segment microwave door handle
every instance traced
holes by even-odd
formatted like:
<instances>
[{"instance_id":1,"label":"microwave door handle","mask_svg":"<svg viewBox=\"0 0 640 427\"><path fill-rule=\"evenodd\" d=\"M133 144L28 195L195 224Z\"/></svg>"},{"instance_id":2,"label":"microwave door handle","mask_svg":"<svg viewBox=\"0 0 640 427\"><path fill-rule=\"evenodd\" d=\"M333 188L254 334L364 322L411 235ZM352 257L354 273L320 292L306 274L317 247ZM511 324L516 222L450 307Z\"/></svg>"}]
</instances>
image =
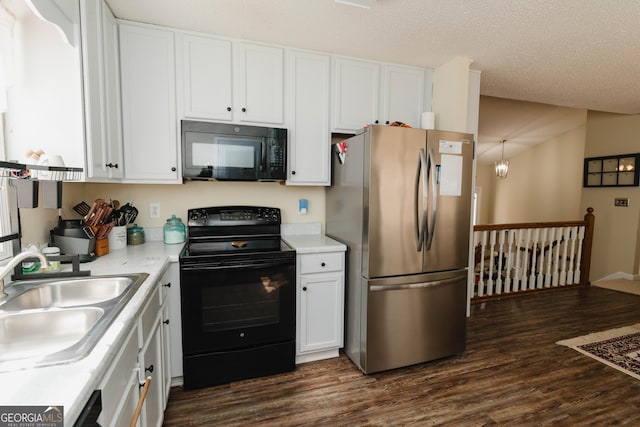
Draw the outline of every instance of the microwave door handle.
<instances>
[{"instance_id":1,"label":"microwave door handle","mask_svg":"<svg viewBox=\"0 0 640 427\"><path fill-rule=\"evenodd\" d=\"M261 141L261 156L260 171L263 172L265 171L266 159L266 145L265 141Z\"/></svg>"}]
</instances>

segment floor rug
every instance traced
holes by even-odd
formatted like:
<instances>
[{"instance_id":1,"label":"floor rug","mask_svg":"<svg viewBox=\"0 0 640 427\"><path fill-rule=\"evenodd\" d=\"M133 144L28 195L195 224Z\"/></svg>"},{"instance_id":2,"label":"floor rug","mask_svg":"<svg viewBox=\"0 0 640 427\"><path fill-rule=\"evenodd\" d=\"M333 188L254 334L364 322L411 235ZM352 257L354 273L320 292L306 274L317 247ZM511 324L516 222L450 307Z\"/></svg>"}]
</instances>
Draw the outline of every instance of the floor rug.
<instances>
[{"instance_id":1,"label":"floor rug","mask_svg":"<svg viewBox=\"0 0 640 427\"><path fill-rule=\"evenodd\" d=\"M575 350L623 372L640 380L640 323L633 325L595 333L566 340L558 341L557 344L569 347Z\"/></svg>"}]
</instances>

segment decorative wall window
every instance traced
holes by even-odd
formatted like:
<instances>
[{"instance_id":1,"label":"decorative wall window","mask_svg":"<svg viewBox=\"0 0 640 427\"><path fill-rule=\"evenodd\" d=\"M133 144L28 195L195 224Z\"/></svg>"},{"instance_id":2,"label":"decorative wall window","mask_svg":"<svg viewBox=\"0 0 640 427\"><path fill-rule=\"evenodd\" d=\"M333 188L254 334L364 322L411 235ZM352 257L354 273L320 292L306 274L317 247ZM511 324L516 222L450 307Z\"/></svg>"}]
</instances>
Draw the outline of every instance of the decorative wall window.
<instances>
[{"instance_id":1,"label":"decorative wall window","mask_svg":"<svg viewBox=\"0 0 640 427\"><path fill-rule=\"evenodd\" d=\"M633 154L629 154L599 157L585 158L584 164L583 187L607 187L638 186L640 183L640 152Z\"/></svg>"}]
</instances>

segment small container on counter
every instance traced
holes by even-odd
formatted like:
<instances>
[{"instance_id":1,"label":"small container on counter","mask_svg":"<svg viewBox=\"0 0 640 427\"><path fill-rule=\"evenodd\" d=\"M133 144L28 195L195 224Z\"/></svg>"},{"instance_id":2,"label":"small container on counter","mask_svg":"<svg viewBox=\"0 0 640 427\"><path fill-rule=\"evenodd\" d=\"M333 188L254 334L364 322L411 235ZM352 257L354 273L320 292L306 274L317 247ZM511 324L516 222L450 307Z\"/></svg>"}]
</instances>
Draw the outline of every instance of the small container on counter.
<instances>
[{"instance_id":1,"label":"small container on counter","mask_svg":"<svg viewBox=\"0 0 640 427\"><path fill-rule=\"evenodd\" d=\"M137 224L133 224L127 231L127 245L137 245L145 243L145 239L144 230L142 227L137 226Z\"/></svg>"},{"instance_id":2,"label":"small container on counter","mask_svg":"<svg viewBox=\"0 0 640 427\"><path fill-rule=\"evenodd\" d=\"M46 247L42 249L42 254L46 256L48 260L49 267L48 267L47 271L52 272L58 272L61 268L61 264L59 259L53 260L48 259L51 257L59 257L61 253L60 252L60 248L56 247Z\"/></svg>"},{"instance_id":3,"label":"small container on counter","mask_svg":"<svg viewBox=\"0 0 640 427\"><path fill-rule=\"evenodd\" d=\"M186 227L182 221L173 214L172 217L168 219L163 227L163 240L165 244L177 244L185 242L186 238Z\"/></svg>"}]
</instances>

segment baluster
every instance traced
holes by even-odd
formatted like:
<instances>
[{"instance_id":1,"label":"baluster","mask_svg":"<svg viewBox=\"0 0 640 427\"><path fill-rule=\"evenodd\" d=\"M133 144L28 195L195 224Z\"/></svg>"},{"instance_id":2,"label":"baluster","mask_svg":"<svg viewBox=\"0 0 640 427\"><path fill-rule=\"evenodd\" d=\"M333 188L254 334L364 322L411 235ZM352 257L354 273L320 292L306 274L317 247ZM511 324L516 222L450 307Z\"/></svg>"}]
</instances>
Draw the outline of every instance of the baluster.
<instances>
[{"instance_id":1,"label":"baluster","mask_svg":"<svg viewBox=\"0 0 640 427\"><path fill-rule=\"evenodd\" d=\"M555 238L555 228L549 228L548 231L548 238L547 240L548 246L546 258L547 263L545 276L544 281L544 287L548 288L551 287L552 278L551 271L553 260L554 245L553 245Z\"/></svg>"},{"instance_id":2,"label":"baluster","mask_svg":"<svg viewBox=\"0 0 640 427\"><path fill-rule=\"evenodd\" d=\"M500 295L503 291L503 282L502 278L503 266L503 259L505 236L505 230L500 230L499 234L498 243L499 241L498 254L497 276L496 285L496 293Z\"/></svg>"},{"instance_id":3,"label":"baluster","mask_svg":"<svg viewBox=\"0 0 640 427\"><path fill-rule=\"evenodd\" d=\"M515 233L513 230L508 230L507 252L506 261L507 259L505 282L505 292L507 293L511 292L512 288L511 283L511 273L513 262L513 253L512 251L514 243Z\"/></svg>"},{"instance_id":4,"label":"baluster","mask_svg":"<svg viewBox=\"0 0 640 427\"><path fill-rule=\"evenodd\" d=\"M481 235L481 239L480 262L480 266L478 286L478 296L484 296L485 294L484 268L484 263L486 247L487 239L487 232L482 230Z\"/></svg>"},{"instance_id":5,"label":"baluster","mask_svg":"<svg viewBox=\"0 0 640 427\"><path fill-rule=\"evenodd\" d=\"M570 227L563 227L563 234L564 240L562 244L563 248L562 249L562 256L561 265L560 278L559 282L560 286L565 286L567 277L567 263L568 251L570 236Z\"/></svg>"},{"instance_id":6,"label":"baluster","mask_svg":"<svg viewBox=\"0 0 640 427\"><path fill-rule=\"evenodd\" d=\"M581 283L580 282L581 268L581 261L582 249L584 237L584 233L585 227L581 225L578 229L577 248L577 252L575 264L574 274L574 278L573 282L577 284Z\"/></svg>"},{"instance_id":7,"label":"baluster","mask_svg":"<svg viewBox=\"0 0 640 427\"><path fill-rule=\"evenodd\" d=\"M530 250L532 229L528 228L526 233L526 237L523 254L524 257L522 281L520 289L523 290L528 290L528 283L530 264L531 254Z\"/></svg>"},{"instance_id":8,"label":"baluster","mask_svg":"<svg viewBox=\"0 0 640 427\"><path fill-rule=\"evenodd\" d=\"M529 289L534 289L536 285L536 281L537 253L539 239L540 229L537 228L533 230L533 236L531 248L531 259L530 266Z\"/></svg>"},{"instance_id":9,"label":"baluster","mask_svg":"<svg viewBox=\"0 0 640 427\"><path fill-rule=\"evenodd\" d=\"M494 284L493 275L495 262L494 261L494 250L496 239L496 230L491 230L489 236L489 270L488 274L489 274L487 285L488 290L487 295L493 295L494 291Z\"/></svg>"},{"instance_id":10,"label":"baluster","mask_svg":"<svg viewBox=\"0 0 640 427\"><path fill-rule=\"evenodd\" d=\"M577 226L575 226L570 228L570 240L569 263L569 268L567 272L567 284L570 285L574 283L574 267L575 251L575 247L577 232Z\"/></svg>"},{"instance_id":11,"label":"baluster","mask_svg":"<svg viewBox=\"0 0 640 427\"><path fill-rule=\"evenodd\" d=\"M562 232L562 227L560 227L555 229L555 235L556 233L555 239L556 245L554 249L553 269L552 276L552 282L551 286L558 287L559 275L559 268L561 252Z\"/></svg>"},{"instance_id":12,"label":"baluster","mask_svg":"<svg viewBox=\"0 0 640 427\"><path fill-rule=\"evenodd\" d=\"M513 289L515 293L519 290L519 286L523 275L523 270L521 270L521 265L522 253L521 249L522 237L522 229L518 229L517 232L516 244L515 253L515 260L516 258L514 277L514 284Z\"/></svg>"},{"instance_id":13,"label":"baluster","mask_svg":"<svg viewBox=\"0 0 640 427\"><path fill-rule=\"evenodd\" d=\"M539 244L540 252L539 252L537 273L536 278L536 286L539 290L543 287L544 273L545 259L546 257L545 244L547 241L547 233L548 229L545 228L540 229L541 233Z\"/></svg>"}]
</instances>

